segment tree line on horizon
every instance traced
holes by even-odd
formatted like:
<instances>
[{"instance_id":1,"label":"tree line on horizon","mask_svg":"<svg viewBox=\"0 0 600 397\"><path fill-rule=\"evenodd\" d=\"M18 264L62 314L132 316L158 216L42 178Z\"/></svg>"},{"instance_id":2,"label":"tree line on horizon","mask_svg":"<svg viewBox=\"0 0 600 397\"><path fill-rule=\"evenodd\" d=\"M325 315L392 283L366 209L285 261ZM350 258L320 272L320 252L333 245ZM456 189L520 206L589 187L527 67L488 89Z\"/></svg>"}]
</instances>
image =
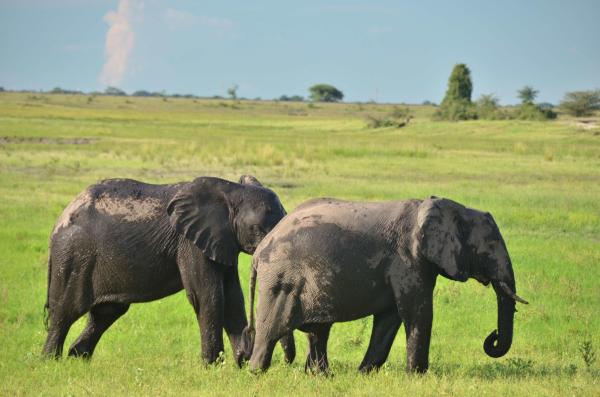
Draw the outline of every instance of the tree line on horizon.
<instances>
[{"instance_id":1,"label":"tree line on horizon","mask_svg":"<svg viewBox=\"0 0 600 397\"><path fill-rule=\"evenodd\" d=\"M521 102L516 108L510 111L501 105L498 97L493 94L482 94L475 102L471 99L473 87L470 70L466 64L460 63L454 66L449 78L447 90L443 99L439 106L431 101L425 101L421 104L438 107L434 115L435 120L450 120L454 121L480 119L494 120L507 119L536 120L547 120L556 118L555 106L548 103L534 103L540 91L528 85L516 91ZM576 117L580 117L593 115L596 110L600 110L600 89L567 92L558 106L564 112ZM56 87L46 93L72 95L154 97L169 98L210 99L226 99L219 95L206 97L189 94L168 94L164 91L157 91L137 90L130 94L117 87L108 86L103 92L96 91L88 93L78 90L70 90ZM303 102L308 99L313 102L341 102L345 96L342 91L330 84L320 83L312 86L308 89L309 95L307 99L300 95L283 95L273 100L285 102ZM226 90L228 99L239 100L247 100L237 95L238 85L234 85ZM409 114L403 109L393 117L400 115L404 118ZM0 86L0 92L6 92L5 88ZM27 89L15 92L32 92ZM259 97L252 100L263 100ZM384 121L383 126L390 124Z\"/></svg>"}]
</instances>

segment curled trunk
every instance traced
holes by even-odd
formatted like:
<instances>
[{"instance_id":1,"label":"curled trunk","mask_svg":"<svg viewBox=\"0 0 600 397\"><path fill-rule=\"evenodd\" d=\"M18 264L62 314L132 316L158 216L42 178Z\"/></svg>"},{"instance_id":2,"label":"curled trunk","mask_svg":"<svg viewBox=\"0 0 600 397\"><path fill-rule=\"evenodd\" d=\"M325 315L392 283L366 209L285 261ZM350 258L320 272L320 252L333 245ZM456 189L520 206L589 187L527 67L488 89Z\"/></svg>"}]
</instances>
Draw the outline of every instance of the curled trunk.
<instances>
[{"instance_id":1,"label":"curled trunk","mask_svg":"<svg viewBox=\"0 0 600 397\"><path fill-rule=\"evenodd\" d=\"M498 312L498 327L486 339L484 343L484 349L487 355L496 358L504 356L509 350L512 344L513 330L513 324L515 308L515 300L506 294L501 286L497 282L493 282L493 286L497 296ZM511 284L514 292L514 280Z\"/></svg>"}]
</instances>

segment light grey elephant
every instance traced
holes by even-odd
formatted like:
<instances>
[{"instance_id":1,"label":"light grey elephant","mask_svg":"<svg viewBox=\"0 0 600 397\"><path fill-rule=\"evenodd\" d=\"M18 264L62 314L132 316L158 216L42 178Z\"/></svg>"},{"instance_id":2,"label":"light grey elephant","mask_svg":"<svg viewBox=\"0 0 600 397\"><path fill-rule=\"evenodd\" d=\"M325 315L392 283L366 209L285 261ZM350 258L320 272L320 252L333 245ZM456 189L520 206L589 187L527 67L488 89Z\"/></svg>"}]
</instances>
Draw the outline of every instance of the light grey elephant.
<instances>
[{"instance_id":1,"label":"light grey elephant","mask_svg":"<svg viewBox=\"0 0 600 397\"><path fill-rule=\"evenodd\" d=\"M319 199L308 201L286 216L257 247L254 255L251 282L251 308L253 312L256 277L259 284L259 299L256 313L255 338L250 363L251 370L266 370L269 366L276 341L296 329L307 332L310 346L305 367L319 371L328 370L327 341L332 323L350 321L374 314L373 329L368 349L360 367L363 372L378 368L385 362L401 321L405 324L407 343L407 370L421 372L427 371L432 319L432 300L436 279L439 274L453 280L462 281L473 278L484 284L492 283L498 301L498 330L493 331L485 340L484 349L490 357L501 357L509 351L512 342L515 301L527 303L516 295L515 282L511 261L499 229L490 214L466 207L451 200L432 197L428 199L375 203ZM246 331L247 336L254 333L254 316L251 311L250 327Z\"/></svg>"}]
</instances>

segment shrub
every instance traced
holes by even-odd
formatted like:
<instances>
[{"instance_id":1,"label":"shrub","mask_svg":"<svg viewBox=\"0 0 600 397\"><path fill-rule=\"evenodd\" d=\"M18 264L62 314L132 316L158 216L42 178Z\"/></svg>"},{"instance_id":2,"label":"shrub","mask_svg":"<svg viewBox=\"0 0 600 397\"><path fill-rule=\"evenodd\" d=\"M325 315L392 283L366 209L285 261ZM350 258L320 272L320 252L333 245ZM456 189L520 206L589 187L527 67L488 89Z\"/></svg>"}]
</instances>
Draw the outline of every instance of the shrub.
<instances>
[{"instance_id":1,"label":"shrub","mask_svg":"<svg viewBox=\"0 0 600 397\"><path fill-rule=\"evenodd\" d=\"M530 103L525 103L519 106L515 114L515 118L522 120L535 120L542 121L556 118L557 114L550 109L543 109L539 106L533 103L529 102Z\"/></svg>"},{"instance_id":2,"label":"shrub","mask_svg":"<svg viewBox=\"0 0 600 397\"><path fill-rule=\"evenodd\" d=\"M477 119L477 110L475 106L472 102L465 100L455 100L457 101L447 102L439 107L434 116L434 119L439 120L450 120L455 121Z\"/></svg>"},{"instance_id":3,"label":"shrub","mask_svg":"<svg viewBox=\"0 0 600 397\"><path fill-rule=\"evenodd\" d=\"M526 86L517 91L518 95L522 102L515 114L515 118L522 120L537 120L542 121L544 120L555 119L557 115L552 109L553 108L544 107L535 104L534 101L537 96L539 91L530 86Z\"/></svg>"},{"instance_id":4,"label":"shrub","mask_svg":"<svg viewBox=\"0 0 600 397\"><path fill-rule=\"evenodd\" d=\"M491 94L482 94L476 103L477 109L477 117L480 119L494 120L505 119L507 118L507 114L500 108L499 103L499 99L495 95Z\"/></svg>"},{"instance_id":5,"label":"shrub","mask_svg":"<svg viewBox=\"0 0 600 397\"><path fill-rule=\"evenodd\" d=\"M409 123L412 118L411 110L407 107L401 107L395 106L391 112L386 115L382 116L366 115L367 127L375 129L388 127L399 128L405 127Z\"/></svg>"},{"instance_id":6,"label":"shrub","mask_svg":"<svg viewBox=\"0 0 600 397\"><path fill-rule=\"evenodd\" d=\"M342 100L344 95L340 90L333 86L328 84L316 84L309 88L310 95L309 96L312 101L321 102L337 102Z\"/></svg>"},{"instance_id":7,"label":"shrub","mask_svg":"<svg viewBox=\"0 0 600 397\"><path fill-rule=\"evenodd\" d=\"M560 108L567 113L576 117L589 116L593 114L596 110L600 109L600 89L595 91L575 91L566 93L564 98L560 104Z\"/></svg>"}]
</instances>

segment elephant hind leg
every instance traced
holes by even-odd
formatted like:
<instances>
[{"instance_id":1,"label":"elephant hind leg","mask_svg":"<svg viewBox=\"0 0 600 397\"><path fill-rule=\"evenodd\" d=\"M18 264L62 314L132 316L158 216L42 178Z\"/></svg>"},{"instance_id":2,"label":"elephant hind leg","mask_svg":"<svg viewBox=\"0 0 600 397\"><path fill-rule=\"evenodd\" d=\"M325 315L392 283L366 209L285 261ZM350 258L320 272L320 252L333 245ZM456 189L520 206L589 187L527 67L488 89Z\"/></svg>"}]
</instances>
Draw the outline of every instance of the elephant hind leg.
<instances>
[{"instance_id":1,"label":"elephant hind leg","mask_svg":"<svg viewBox=\"0 0 600 397\"><path fill-rule=\"evenodd\" d=\"M69 330L71 326L77 319L72 317L62 317L57 320L55 316L51 316L49 330L43 350L43 355L48 358L59 358L62 354L64 342Z\"/></svg>"},{"instance_id":2,"label":"elephant hind leg","mask_svg":"<svg viewBox=\"0 0 600 397\"><path fill-rule=\"evenodd\" d=\"M75 307L72 304L66 303L63 298L60 305L51 305L49 309L50 314L49 319L50 323L46 340L43 350L43 356L50 358L59 358L62 354L64 342L72 324L85 314L88 308Z\"/></svg>"},{"instance_id":3,"label":"elephant hind leg","mask_svg":"<svg viewBox=\"0 0 600 397\"><path fill-rule=\"evenodd\" d=\"M91 305L91 297L85 293L92 288L86 283L89 277L85 270L89 269L89 257L78 261L70 251L66 250L60 254L50 253L57 256L59 260L53 259L48 295L48 301L49 325L47 338L43 350L43 355L52 358L57 358L61 356L65 339L72 324L87 312Z\"/></svg>"},{"instance_id":4,"label":"elephant hind leg","mask_svg":"<svg viewBox=\"0 0 600 397\"><path fill-rule=\"evenodd\" d=\"M102 303L91 308L87 325L79 337L69 349L69 356L74 356L88 358L92 356L93 352L103 333L119 318L127 312L130 304L112 303Z\"/></svg>"},{"instance_id":5,"label":"elephant hind leg","mask_svg":"<svg viewBox=\"0 0 600 397\"><path fill-rule=\"evenodd\" d=\"M364 372L368 372L379 369L386 361L397 333L402 321L395 306L392 310L374 315L373 326L369 344L367 351L359 367L359 371Z\"/></svg>"},{"instance_id":6,"label":"elephant hind leg","mask_svg":"<svg viewBox=\"0 0 600 397\"><path fill-rule=\"evenodd\" d=\"M301 327L308 331L309 349L305 365L305 371L309 371L319 373L326 373L329 371L329 367L327 353L327 344L332 323L325 323L321 324L313 324Z\"/></svg>"}]
</instances>

